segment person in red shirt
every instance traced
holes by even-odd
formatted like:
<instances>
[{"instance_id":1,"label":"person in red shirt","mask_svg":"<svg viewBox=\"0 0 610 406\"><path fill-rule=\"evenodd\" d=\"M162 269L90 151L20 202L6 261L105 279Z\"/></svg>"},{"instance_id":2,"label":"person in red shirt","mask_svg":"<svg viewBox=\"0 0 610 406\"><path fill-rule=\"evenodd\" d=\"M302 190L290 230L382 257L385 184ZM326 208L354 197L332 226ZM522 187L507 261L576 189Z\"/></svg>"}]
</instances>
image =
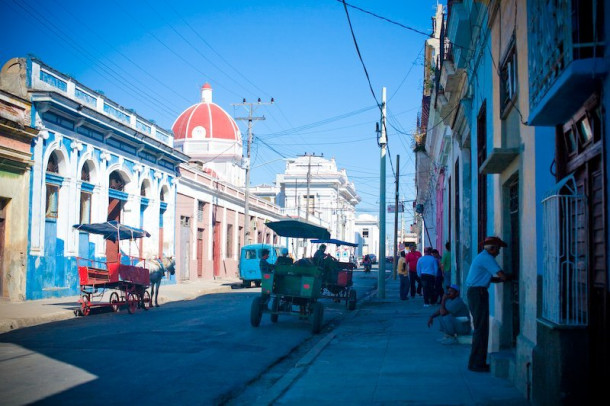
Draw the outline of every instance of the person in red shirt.
<instances>
[{"instance_id":1,"label":"person in red shirt","mask_svg":"<svg viewBox=\"0 0 610 406\"><path fill-rule=\"evenodd\" d=\"M412 299L416 293L421 296L422 287L421 286L421 281L417 274L416 266L419 259L423 255L416 248L416 244L412 244L409 248L410 251L406 254L405 260L408 266L410 283L410 295ZM417 288L415 287L417 282Z\"/></svg>"}]
</instances>

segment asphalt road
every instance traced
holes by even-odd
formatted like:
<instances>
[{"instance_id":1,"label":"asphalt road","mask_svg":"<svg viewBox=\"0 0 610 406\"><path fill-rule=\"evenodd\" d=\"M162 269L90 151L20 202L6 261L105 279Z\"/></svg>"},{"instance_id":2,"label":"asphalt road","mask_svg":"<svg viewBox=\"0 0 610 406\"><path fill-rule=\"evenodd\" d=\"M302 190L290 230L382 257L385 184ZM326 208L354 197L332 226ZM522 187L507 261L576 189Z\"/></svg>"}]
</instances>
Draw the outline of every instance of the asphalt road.
<instances>
[{"instance_id":1,"label":"asphalt road","mask_svg":"<svg viewBox=\"0 0 610 406\"><path fill-rule=\"evenodd\" d=\"M116 313L109 312L17 330L0 336L0 387L3 405L42 404L83 405L136 404L221 404L258 381L270 369L305 346L313 344L325 334L312 336L310 323L287 315L274 324L266 313L259 328L250 326L250 308L253 298L259 295L260 289L235 289L232 293L207 295L191 301L173 302L157 308L128 315L126 310ZM333 328L347 311L345 302L336 303L329 299L321 299L325 307L323 332ZM374 287L373 279L354 272L354 287L360 298Z\"/></svg>"}]
</instances>

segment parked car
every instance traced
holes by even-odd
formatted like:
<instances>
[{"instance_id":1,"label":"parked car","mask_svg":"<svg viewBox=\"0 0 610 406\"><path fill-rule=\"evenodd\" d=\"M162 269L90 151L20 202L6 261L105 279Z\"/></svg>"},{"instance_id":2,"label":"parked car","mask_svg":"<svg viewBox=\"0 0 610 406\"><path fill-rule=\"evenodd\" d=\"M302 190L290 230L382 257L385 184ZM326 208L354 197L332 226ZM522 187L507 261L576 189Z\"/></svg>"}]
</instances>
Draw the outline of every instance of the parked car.
<instances>
[{"instance_id":1,"label":"parked car","mask_svg":"<svg viewBox=\"0 0 610 406\"><path fill-rule=\"evenodd\" d=\"M282 247L266 244L253 244L249 245L246 245L241 248L240 258L238 266L239 270L239 276L242 281L243 287L250 287L253 281L256 287L261 287L260 259L262 258L262 250L267 248L270 252L268 260L269 264L274 264L279 256L280 256Z\"/></svg>"},{"instance_id":2,"label":"parked car","mask_svg":"<svg viewBox=\"0 0 610 406\"><path fill-rule=\"evenodd\" d=\"M371 259L372 264L376 264L377 262L377 258L375 254L368 254L370 259Z\"/></svg>"}]
</instances>

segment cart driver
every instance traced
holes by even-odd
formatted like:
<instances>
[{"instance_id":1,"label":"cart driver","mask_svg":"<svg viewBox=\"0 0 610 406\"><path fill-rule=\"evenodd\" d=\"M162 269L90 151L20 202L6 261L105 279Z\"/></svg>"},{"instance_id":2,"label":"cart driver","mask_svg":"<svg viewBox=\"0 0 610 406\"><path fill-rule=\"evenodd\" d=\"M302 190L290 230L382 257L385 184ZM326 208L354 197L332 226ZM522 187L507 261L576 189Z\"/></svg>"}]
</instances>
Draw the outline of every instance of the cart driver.
<instances>
[{"instance_id":1,"label":"cart driver","mask_svg":"<svg viewBox=\"0 0 610 406\"><path fill-rule=\"evenodd\" d=\"M259 263L259 265L261 273L269 273L273 272L273 270L274 266L268 262L269 255L270 253L269 249L262 249L261 252L261 259Z\"/></svg>"},{"instance_id":2,"label":"cart driver","mask_svg":"<svg viewBox=\"0 0 610 406\"><path fill-rule=\"evenodd\" d=\"M323 267L324 265L324 259L326 258L327 254L325 253L326 249L326 245L325 244L321 244L318 249L315 253L313 259L313 261L316 266Z\"/></svg>"}]
</instances>

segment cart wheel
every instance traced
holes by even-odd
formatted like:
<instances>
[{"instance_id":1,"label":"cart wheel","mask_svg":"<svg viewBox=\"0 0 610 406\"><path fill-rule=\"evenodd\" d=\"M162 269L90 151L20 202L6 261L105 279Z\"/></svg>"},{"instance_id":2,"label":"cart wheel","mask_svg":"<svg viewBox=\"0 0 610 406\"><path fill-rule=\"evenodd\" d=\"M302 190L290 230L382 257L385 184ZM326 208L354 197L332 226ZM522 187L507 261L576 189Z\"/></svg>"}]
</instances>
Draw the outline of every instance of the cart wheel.
<instances>
[{"instance_id":1,"label":"cart wheel","mask_svg":"<svg viewBox=\"0 0 610 406\"><path fill-rule=\"evenodd\" d=\"M128 293L127 298L128 312L131 314L135 313L136 310L138 305L138 301L133 293Z\"/></svg>"},{"instance_id":2,"label":"cart wheel","mask_svg":"<svg viewBox=\"0 0 610 406\"><path fill-rule=\"evenodd\" d=\"M110 296L110 302L113 312L117 312L120 310L119 297L117 293L115 292L113 292Z\"/></svg>"},{"instance_id":3,"label":"cart wheel","mask_svg":"<svg viewBox=\"0 0 610 406\"><path fill-rule=\"evenodd\" d=\"M90 314L91 307L90 304L90 300L88 295L84 295L82 296L81 307L81 312L83 316L86 316Z\"/></svg>"},{"instance_id":4,"label":"cart wheel","mask_svg":"<svg viewBox=\"0 0 610 406\"><path fill-rule=\"evenodd\" d=\"M145 310L149 310L151 306L151 300L150 293L146 290L145 290L142 295L141 300L141 308L143 308Z\"/></svg>"},{"instance_id":5,"label":"cart wheel","mask_svg":"<svg viewBox=\"0 0 610 406\"><path fill-rule=\"evenodd\" d=\"M260 324L262 316L262 298L259 296L254 299L251 306L251 325L254 327L258 327Z\"/></svg>"},{"instance_id":6,"label":"cart wheel","mask_svg":"<svg viewBox=\"0 0 610 406\"><path fill-rule=\"evenodd\" d=\"M323 318L323 314L324 310L322 303L318 302L313 303L313 308L312 312L313 314L312 333L314 334L318 334L321 330Z\"/></svg>"},{"instance_id":7,"label":"cart wheel","mask_svg":"<svg viewBox=\"0 0 610 406\"><path fill-rule=\"evenodd\" d=\"M356 307L357 298L357 294L355 290L350 290L349 294L349 298L347 302L348 310L354 310Z\"/></svg>"},{"instance_id":8,"label":"cart wheel","mask_svg":"<svg viewBox=\"0 0 610 406\"><path fill-rule=\"evenodd\" d=\"M279 298L275 297L274 296L272 303L272 312L270 318L271 318L271 322L276 323L278 320L278 316L277 312L279 311L280 303L280 302Z\"/></svg>"}]
</instances>

